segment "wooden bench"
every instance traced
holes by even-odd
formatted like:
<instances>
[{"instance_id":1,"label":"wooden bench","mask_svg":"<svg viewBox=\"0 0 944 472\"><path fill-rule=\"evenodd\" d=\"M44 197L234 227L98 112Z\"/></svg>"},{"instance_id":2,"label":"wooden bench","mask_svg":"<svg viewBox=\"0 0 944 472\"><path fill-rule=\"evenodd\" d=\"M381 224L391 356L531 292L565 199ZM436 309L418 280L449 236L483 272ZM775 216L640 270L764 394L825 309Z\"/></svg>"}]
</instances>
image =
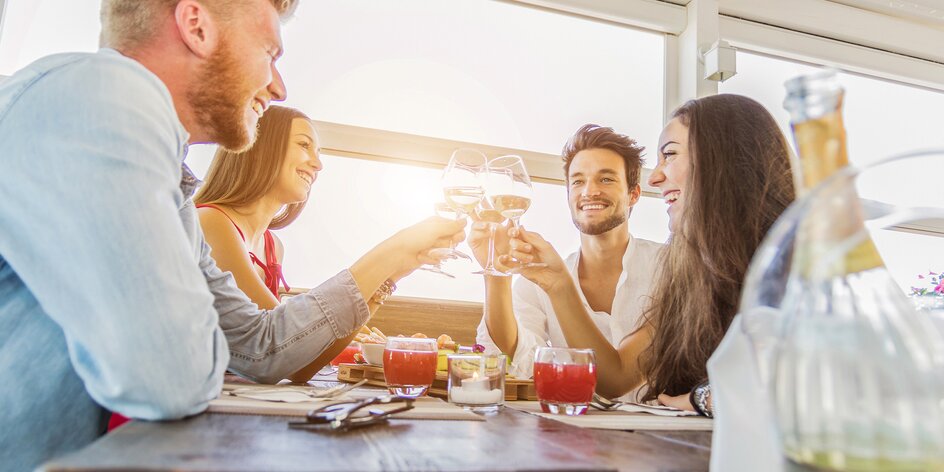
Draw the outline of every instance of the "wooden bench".
<instances>
[{"instance_id":1,"label":"wooden bench","mask_svg":"<svg viewBox=\"0 0 944 472\"><path fill-rule=\"evenodd\" d=\"M435 338L442 334L448 334L459 344L470 345L475 343L476 330L482 318L483 310L483 303L449 301L409 297L390 297L368 323L368 327L376 327L389 336L401 334L407 336L420 332L430 337Z\"/></svg>"},{"instance_id":2,"label":"wooden bench","mask_svg":"<svg viewBox=\"0 0 944 472\"><path fill-rule=\"evenodd\" d=\"M476 330L483 316L483 303L396 296L392 296L386 302L368 322L367 327L376 327L389 337L401 334L407 336L419 333L435 338L442 334L448 334L456 342L462 345L475 344ZM296 288L282 295L289 296L306 292L307 289Z\"/></svg>"}]
</instances>

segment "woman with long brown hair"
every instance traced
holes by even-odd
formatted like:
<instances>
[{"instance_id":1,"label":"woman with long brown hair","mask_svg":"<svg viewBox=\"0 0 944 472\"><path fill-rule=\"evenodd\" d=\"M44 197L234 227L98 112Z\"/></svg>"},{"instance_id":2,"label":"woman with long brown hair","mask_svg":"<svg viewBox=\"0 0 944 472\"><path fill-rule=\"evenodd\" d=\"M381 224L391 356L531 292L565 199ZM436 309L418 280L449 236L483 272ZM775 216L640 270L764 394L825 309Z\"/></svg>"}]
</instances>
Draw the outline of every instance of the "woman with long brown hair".
<instances>
[{"instance_id":1,"label":"woman with long brown hair","mask_svg":"<svg viewBox=\"0 0 944 472\"><path fill-rule=\"evenodd\" d=\"M720 342L737 311L743 280L750 260L770 227L795 197L789 159L791 149L772 116L762 105L747 97L735 95L716 95L690 101L676 110L660 136L657 167L650 173L649 184L660 189L667 205L672 235L662 255L651 303L645 313L643 325L614 348L590 322L583 329L565 333L569 347L594 348L599 369L597 391L604 396L617 397L645 384L643 400L655 399L680 408L695 409L688 397L695 387L707 380L706 362ZM511 257L546 262L548 269L525 269L521 275L553 287L553 279L568 276L557 253L537 234L523 231L519 240L512 240ZM555 306L555 311L570 316L587 316L578 306Z\"/></svg>"},{"instance_id":2,"label":"woman with long brown hair","mask_svg":"<svg viewBox=\"0 0 944 472\"><path fill-rule=\"evenodd\" d=\"M239 288L262 309L271 309L280 304L279 295L289 289L281 269L284 253L283 245L270 230L284 228L295 220L306 205L311 187L322 169L317 135L309 118L298 110L272 105L259 120L258 139L248 150L238 153L221 149L217 151L204 183L194 199L207 243L219 268L232 273ZM461 224L439 218L430 218L392 236L368 252L352 266L360 268L385 282L366 303L372 314L395 287L395 282L423 263L436 263L423 255L429 243L438 244L461 231ZM290 377L294 381L305 381L348 345L356 333L336 341L309 364ZM412 267L402 268L390 263L405 258L416 262ZM330 299L321 301L330 305Z\"/></svg>"},{"instance_id":3,"label":"woman with long brown hair","mask_svg":"<svg viewBox=\"0 0 944 472\"><path fill-rule=\"evenodd\" d=\"M214 258L221 269L232 272L239 288L263 309L269 309L279 304L279 292L290 290L281 272L284 248L280 240L270 231L284 228L293 222L305 207L311 187L322 167L318 152L317 137L308 117L299 110L272 105L260 120L257 140L247 151L237 153L221 148L216 152L205 181L194 198L202 227Z\"/></svg>"}]
</instances>

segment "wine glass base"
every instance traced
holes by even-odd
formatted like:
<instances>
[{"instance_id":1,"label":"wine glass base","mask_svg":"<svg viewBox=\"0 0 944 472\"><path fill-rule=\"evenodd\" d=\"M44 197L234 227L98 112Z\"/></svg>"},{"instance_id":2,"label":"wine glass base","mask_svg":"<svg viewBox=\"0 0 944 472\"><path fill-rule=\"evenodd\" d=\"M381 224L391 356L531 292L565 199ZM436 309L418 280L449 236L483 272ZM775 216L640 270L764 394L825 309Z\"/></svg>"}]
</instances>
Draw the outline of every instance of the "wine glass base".
<instances>
[{"instance_id":1,"label":"wine glass base","mask_svg":"<svg viewBox=\"0 0 944 472\"><path fill-rule=\"evenodd\" d=\"M450 248L435 248L428 251L427 254L428 256L433 258L442 260L447 259L454 259L463 258L472 261L472 257L458 250Z\"/></svg>"},{"instance_id":2,"label":"wine glass base","mask_svg":"<svg viewBox=\"0 0 944 472\"><path fill-rule=\"evenodd\" d=\"M511 276L511 274L505 273L492 268L481 270L473 272L471 274L481 275L485 275L505 277Z\"/></svg>"},{"instance_id":3,"label":"wine glass base","mask_svg":"<svg viewBox=\"0 0 944 472\"><path fill-rule=\"evenodd\" d=\"M456 278L455 276L449 273L444 271L440 268L436 266L425 265L418 268L418 269L435 273L443 275L450 278Z\"/></svg>"}]
</instances>

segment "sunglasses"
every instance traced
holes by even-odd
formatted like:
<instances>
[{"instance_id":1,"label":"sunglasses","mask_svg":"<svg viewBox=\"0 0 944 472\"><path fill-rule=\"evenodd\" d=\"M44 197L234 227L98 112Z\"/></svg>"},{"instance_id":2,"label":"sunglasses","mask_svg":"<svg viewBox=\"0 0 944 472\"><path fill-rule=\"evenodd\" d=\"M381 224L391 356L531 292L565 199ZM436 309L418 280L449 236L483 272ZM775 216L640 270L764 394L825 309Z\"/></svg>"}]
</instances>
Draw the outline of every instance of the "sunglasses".
<instances>
[{"instance_id":1,"label":"sunglasses","mask_svg":"<svg viewBox=\"0 0 944 472\"><path fill-rule=\"evenodd\" d=\"M391 415L414 409L413 399L384 395L351 402L336 403L315 409L307 413L305 421L297 421L289 422L289 427L296 429L327 428L336 431L343 431L378 424L386 423Z\"/></svg>"}]
</instances>

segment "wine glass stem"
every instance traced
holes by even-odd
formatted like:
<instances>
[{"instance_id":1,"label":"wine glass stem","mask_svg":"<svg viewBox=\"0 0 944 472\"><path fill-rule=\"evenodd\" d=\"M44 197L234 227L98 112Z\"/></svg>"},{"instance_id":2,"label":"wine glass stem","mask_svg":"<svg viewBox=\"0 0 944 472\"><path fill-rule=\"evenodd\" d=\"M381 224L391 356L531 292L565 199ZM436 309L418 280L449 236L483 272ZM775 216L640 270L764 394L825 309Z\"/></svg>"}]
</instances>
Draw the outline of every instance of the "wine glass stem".
<instances>
[{"instance_id":1,"label":"wine glass stem","mask_svg":"<svg viewBox=\"0 0 944 472\"><path fill-rule=\"evenodd\" d=\"M493 257L494 259L494 242L496 231L496 224L490 222L489 227L489 235L488 248L487 263L485 269L487 271L494 270Z\"/></svg>"},{"instance_id":2,"label":"wine glass stem","mask_svg":"<svg viewBox=\"0 0 944 472\"><path fill-rule=\"evenodd\" d=\"M454 221L458 221L464 217L465 213L461 210L457 209L455 212L455 216ZM450 248L451 250L455 250L456 244L454 240L450 239Z\"/></svg>"},{"instance_id":3,"label":"wine glass stem","mask_svg":"<svg viewBox=\"0 0 944 472\"><path fill-rule=\"evenodd\" d=\"M520 229L519 218L510 218L511 221L514 229L516 230L515 235L516 233L516 237L520 237L520 233L519 235ZM515 257L509 256L510 260L516 263L519 262Z\"/></svg>"}]
</instances>

